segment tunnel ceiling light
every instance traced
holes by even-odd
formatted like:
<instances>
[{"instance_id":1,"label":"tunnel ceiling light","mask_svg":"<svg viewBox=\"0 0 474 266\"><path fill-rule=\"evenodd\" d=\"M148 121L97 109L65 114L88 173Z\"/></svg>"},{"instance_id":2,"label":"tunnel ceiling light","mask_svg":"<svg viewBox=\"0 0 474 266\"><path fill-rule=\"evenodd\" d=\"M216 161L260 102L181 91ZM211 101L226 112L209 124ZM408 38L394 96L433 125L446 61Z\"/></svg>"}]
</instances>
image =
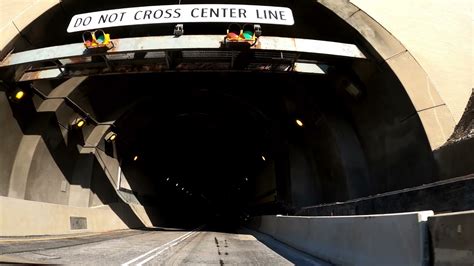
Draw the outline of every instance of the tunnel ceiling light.
<instances>
[{"instance_id":1,"label":"tunnel ceiling light","mask_svg":"<svg viewBox=\"0 0 474 266\"><path fill-rule=\"evenodd\" d=\"M296 119L296 123L299 127L303 127L304 125L302 121L298 119Z\"/></svg>"},{"instance_id":2,"label":"tunnel ceiling light","mask_svg":"<svg viewBox=\"0 0 474 266\"><path fill-rule=\"evenodd\" d=\"M180 184L176 183L176 187L178 187L178 185Z\"/></svg>"},{"instance_id":3,"label":"tunnel ceiling light","mask_svg":"<svg viewBox=\"0 0 474 266\"><path fill-rule=\"evenodd\" d=\"M112 142L116 139L117 135L115 132L114 132L111 131L107 133L105 137L105 140L108 142Z\"/></svg>"},{"instance_id":4,"label":"tunnel ceiling light","mask_svg":"<svg viewBox=\"0 0 474 266\"><path fill-rule=\"evenodd\" d=\"M264 155L261 156L261 157L263 161L266 161L266 159Z\"/></svg>"},{"instance_id":5,"label":"tunnel ceiling light","mask_svg":"<svg viewBox=\"0 0 474 266\"><path fill-rule=\"evenodd\" d=\"M246 181L248 181L248 178L246 177L243 179Z\"/></svg>"},{"instance_id":6,"label":"tunnel ceiling light","mask_svg":"<svg viewBox=\"0 0 474 266\"><path fill-rule=\"evenodd\" d=\"M345 89L350 95L354 97L358 97L361 93L361 91L352 83L350 83Z\"/></svg>"},{"instance_id":7,"label":"tunnel ceiling light","mask_svg":"<svg viewBox=\"0 0 474 266\"><path fill-rule=\"evenodd\" d=\"M139 157L137 156L139 155L135 155L133 158L133 161L137 161Z\"/></svg>"},{"instance_id":8,"label":"tunnel ceiling light","mask_svg":"<svg viewBox=\"0 0 474 266\"><path fill-rule=\"evenodd\" d=\"M182 190L183 191L184 191L184 187L180 189Z\"/></svg>"},{"instance_id":9,"label":"tunnel ceiling light","mask_svg":"<svg viewBox=\"0 0 474 266\"><path fill-rule=\"evenodd\" d=\"M76 118L72 123L72 126L75 128L81 128L85 126L86 124L86 120L82 118L78 117L80 118Z\"/></svg>"},{"instance_id":10,"label":"tunnel ceiling light","mask_svg":"<svg viewBox=\"0 0 474 266\"><path fill-rule=\"evenodd\" d=\"M24 91L20 90L18 90L15 94L15 96L14 96L16 100L21 100L24 96L25 95Z\"/></svg>"},{"instance_id":11,"label":"tunnel ceiling light","mask_svg":"<svg viewBox=\"0 0 474 266\"><path fill-rule=\"evenodd\" d=\"M169 181L170 180L169 176L167 179L166 177L166 181Z\"/></svg>"},{"instance_id":12,"label":"tunnel ceiling light","mask_svg":"<svg viewBox=\"0 0 474 266\"><path fill-rule=\"evenodd\" d=\"M15 90L9 94L8 98L12 101L14 102L18 102L25 98L26 94L27 93L23 90L21 89L17 89Z\"/></svg>"}]
</instances>

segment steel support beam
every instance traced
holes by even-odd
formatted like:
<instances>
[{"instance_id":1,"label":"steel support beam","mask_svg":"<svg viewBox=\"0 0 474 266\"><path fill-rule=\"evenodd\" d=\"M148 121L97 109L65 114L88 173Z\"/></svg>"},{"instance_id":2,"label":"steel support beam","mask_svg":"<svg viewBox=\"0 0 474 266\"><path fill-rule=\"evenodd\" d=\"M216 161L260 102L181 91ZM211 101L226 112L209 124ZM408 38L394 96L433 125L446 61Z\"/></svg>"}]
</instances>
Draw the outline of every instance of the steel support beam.
<instances>
[{"instance_id":1,"label":"steel support beam","mask_svg":"<svg viewBox=\"0 0 474 266\"><path fill-rule=\"evenodd\" d=\"M30 64L63 59L69 59L87 57L94 55L131 53L152 51L214 49L222 49L223 36L219 35L185 35L178 38L171 36L164 36L144 37L117 39L113 39L114 47L107 51L92 54L90 50L86 50L83 44L79 43L56 46L25 51L8 55L0 64L0 68L24 64ZM325 41L304 39L275 37L260 37L257 44L250 49L288 52L307 53L328 56L362 59L366 58L356 45Z\"/></svg>"}]
</instances>

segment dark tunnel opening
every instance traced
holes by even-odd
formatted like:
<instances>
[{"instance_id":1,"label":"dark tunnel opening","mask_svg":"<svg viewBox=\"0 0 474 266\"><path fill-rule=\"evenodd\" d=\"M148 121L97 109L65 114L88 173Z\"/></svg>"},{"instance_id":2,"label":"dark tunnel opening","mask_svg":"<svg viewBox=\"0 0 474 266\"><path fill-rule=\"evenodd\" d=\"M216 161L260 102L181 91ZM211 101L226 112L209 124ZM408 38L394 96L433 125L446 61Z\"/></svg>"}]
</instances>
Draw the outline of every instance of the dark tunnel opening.
<instances>
[{"instance_id":1,"label":"dark tunnel opening","mask_svg":"<svg viewBox=\"0 0 474 266\"><path fill-rule=\"evenodd\" d=\"M120 137L117 141L117 154L126 158L131 167L140 167L143 174L154 180L157 198L152 199L158 202L172 202L174 212L182 213L201 220L222 218L231 219L230 224L236 224L251 215L251 206L260 190L275 190L275 187L256 188L257 180L264 170L277 158L285 155L277 149L282 146L292 134L299 134L295 119L302 119L303 110L296 110L290 113L285 109L292 97L307 97L294 90L290 96L289 91L278 85L283 79L270 76L257 78L251 74L234 74L206 75L200 74L189 77L197 85L186 87L175 81L176 86L160 88L123 115L116 124ZM157 78L164 84L172 84L176 76L170 76ZM143 87L153 83L144 83L140 82L134 86ZM185 217L173 214L178 220ZM209 84L208 80L213 80L213 84ZM132 159L138 155L137 161ZM127 172L125 164L123 172Z\"/></svg>"},{"instance_id":2,"label":"dark tunnel opening","mask_svg":"<svg viewBox=\"0 0 474 266\"><path fill-rule=\"evenodd\" d=\"M357 119L377 119L371 115L357 113L353 108L367 103L367 95L357 99L333 83L333 75L320 75L261 73L202 73L169 73L90 77L69 97L82 106L100 122L115 120L112 130L119 135L113 143L103 143L106 153L120 162L126 189L135 195L140 203L159 211L161 217L157 223L178 227L190 227L203 223L213 224L217 228L229 230L245 222L249 216L268 214L293 214L301 207L350 199L392 189L394 185L389 176L394 168L386 167L379 176L372 176L370 171L379 167L369 158L387 148L383 146L375 146L372 140L364 144L364 134L375 129L362 123ZM421 148L421 144L391 155L398 160L397 172L408 170L399 167L416 156L430 157L429 150ZM421 174L431 167L428 162L417 166ZM375 104L377 108L385 109L383 116L392 116L394 111ZM412 127L409 134L423 134L420 128ZM407 178L395 184L400 186L413 180ZM401 95L396 105L400 106L406 99ZM389 139L395 137L388 134L383 137ZM400 157L403 153L409 156Z\"/></svg>"},{"instance_id":3,"label":"dark tunnel opening","mask_svg":"<svg viewBox=\"0 0 474 266\"><path fill-rule=\"evenodd\" d=\"M201 222L236 226L255 213L259 198L272 196L271 203L266 212L288 212L283 203L286 199L276 199L277 183L289 178L288 165L289 155L287 145L305 145L301 141L305 128L311 128L320 109L335 101L335 95L323 77L301 75L292 77L317 85L310 88L291 86L285 75L265 75L246 73L232 73L208 74L187 74L194 85L184 86L176 74L152 75L127 77L129 89L140 95L135 104L116 121L114 130L119 136L115 143L117 158L122 161L122 168L132 190L140 192L140 184L134 184L134 175L150 179L154 189L144 198L149 203L169 212L170 222L182 226L192 225ZM109 78L102 80L93 78L90 83L105 82L111 88L120 83ZM108 89L93 94L108 95ZM295 108L296 101L306 103ZM97 95L88 96L92 98L101 98ZM300 126L296 122L305 123Z\"/></svg>"}]
</instances>

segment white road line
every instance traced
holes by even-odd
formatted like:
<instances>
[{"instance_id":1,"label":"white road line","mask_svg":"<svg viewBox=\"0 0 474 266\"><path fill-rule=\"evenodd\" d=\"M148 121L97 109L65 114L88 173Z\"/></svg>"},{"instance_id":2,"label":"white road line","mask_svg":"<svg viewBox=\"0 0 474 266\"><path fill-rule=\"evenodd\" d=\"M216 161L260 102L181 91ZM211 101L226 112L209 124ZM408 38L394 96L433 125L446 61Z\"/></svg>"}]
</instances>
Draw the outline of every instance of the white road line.
<instances>
[{"instance_id":1,"label":"white road line","mask_svg":"<svg viewBox=\"0 0 474 266\"><path fill-rule=\"evenodd\" d=\"M151 256L138 263L137 262L137 266L141 266L159 255L168 249L180 243L186 239L199 232L192 232L192 234L190 234L176 242L162 249Z\"/></svg>"},{"instance_id":2,"label":"white road line","mask_svg":"<svg viewBox=\"0 0 474 266\"><path fill-rule=\"evenodd\" d=\"M122 264L122 266L126 266L145 257L154 252L175 241L192 233L192 231L191 231L179 237L164 244L145 253L129 261Z\"/></svg>"},{"instance_id":3,"label":"white road line","mask_svg":"<svg viewBox=\"0 0 474 266\"><path fill-rule=\"evenodd\" d=\"M204 225L203 225L179 237L164 244L145 253L133 259L122 264L122 266L127 266L151 254L152 253L161 249L164 248L166 249L170 247L169 245L175 246L174 245L173 243L178 241L182 239L183 237L186 238L190 236L192 234L201 229ZM160 253L162 252L161 250Z\"/></svg>"}]
</instances>

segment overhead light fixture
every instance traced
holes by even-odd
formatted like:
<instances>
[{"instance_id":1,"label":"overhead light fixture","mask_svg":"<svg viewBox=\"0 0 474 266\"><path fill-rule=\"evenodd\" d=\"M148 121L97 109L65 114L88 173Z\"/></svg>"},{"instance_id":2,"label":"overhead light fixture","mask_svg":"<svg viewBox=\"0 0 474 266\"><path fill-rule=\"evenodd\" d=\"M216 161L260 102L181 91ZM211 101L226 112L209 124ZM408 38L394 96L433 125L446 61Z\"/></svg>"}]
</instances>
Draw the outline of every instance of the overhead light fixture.
<instances>
[{"instance_id":1,"label":"overhead light fixture","mask_svg":"<svg viewBox=\"0 0 474 266\"><path fill-rule=\"evenodd\" d=\"M299 127L303 127L304 125L302 121L298 119L296 119L296 123Z\"/></svg>"},{"instance_id":2,"label":"overhead light fixture","mask_svg":"<svg viewBox=\"0 0 474 266\"><path fill-rule=\"evenodd\" d=\"M247 181L248 181L248 178L246 176L244 180Z\"/></svg>"},{"instance_id":3,"label":"overhead light fixture","mask_svg":"<svg viewBox=\"0 0 474 266\"><path fill-rule=\"evenodd\" d=\"M176 183L176 187L178 187L178 185L180 184Z\"/></svg>"},{"instance_id":4,"label":"overhead light fixture","mask_svg":"<svg viewBox=\"0 0 474 266\"><path fill-rule=\"evenodd\" d=\"M246 41L250 41L255 42L257 38L261 36L262 34L261 26L258 24L253 25L249 24L245 24L242 29L242 31L240 37L242 39Z\"/></svg>"},{"instance_id":5,"label":"overhead light fixture","mask_svg":"<svg viewBox=\"0 0 474 266\"><path fill-rule=\"evenodd\" d=\"M183 35L184 33L184 29L183 24L176 24L174 28L174 35L175 37L179 37Z\"/></svg>"},{"instance_id":6,"label":"overhead light fixture","mask_svg":"<svg viewBox=\"0 0 474 266\"><path fill-rule=\"evenodd\" d=\"M86 120L83 118L79 117L77 118L72 122L72 126L76 128L81 128L85 126L86 124Z\"/></svg>"},{"instance_id":7,"label":"overhead light fixture","mask_svg":"<svg viewBox=\"0 0 474 266\"><path fill-rule=\"evenodd\" d=\"M263 161L267 161L266 160L265 156L262 155L261 157Z\"/></svg>"},{"instance_id":8,"label":"overhead light fixture","mask_svg":"<svg viewBox=\"0 0 474 266\"><path fill-rule=\"evenodd\" d=\"M86 49L107 48L109 49L113 47L113 44L110 39L110 34L106 33L103 30L99 29L98 30L92 31L88 31L84 32L82 36L83 40L83 43L86 48Z\"/></svg>"},{"instance_id":9,"label":"overhead light fixture","mask_svg":"<svg viewBox=\"0 0 474 266\"><path fill-rule=\"evenodd\" d=\"M105 137L105 140L108 142L112 142L116 139L117 135L115 132L114 132L111 131L107 133Z\"/></svg>"},{"instance_id":10,"label":"overhead light fixture","mask_svg":"<svg viewBox=\"0 0 474 266\"><path fill-rule=\"evenodd\" d=\"M169 181L170 180L169 176L167 179L166 177L166 181Z\"/></svg>"},{"instance_id":11,"label":"overhead light fixture","mask_svg":"<svg viewBox=\"0 0 474 266\"><path fill-rule=\"evenodd\" d=\"M249 48L255 45L258 39L262 34L261 26L258 24L253 25L251 24L244 24L243 27L238 24L230 24L228 27L226 36L224 39L224 44L228 47L233 45L239 47L244 47Z\"/></svg>"},{"instance_id":12,"label":"overhead light fixture","mask_svg":"<svg viewBox=\"0 0 474 266\"><path fill-rule=\"evenodd\" d=\"M139 157L137 156L139 155L135 155L133 158L133 161L137 161Z\"/></svg>"},{"instance_id":13,"label":"overhead light fixture","mask_svg":"<svg viewBox=\"0 0 474 266\"><path fill-rule=\"evenodd\" d=\"M260 25L259 24L255 24L254 27L254 34L256 38L257 36L257 38L261 36L262 34L262 29Z\"/></svg>"},{"instance_id":14,"label":"overhead light fixture","mask_svg":"<svg viewBox=\"0 0 474 266\"><path fill-rule=\"evenodd\" d=\"M236 24L230 24L227 30L226 40L229 41L238 41L240 40L240 36L242 31L240 25Z\"/></svg>"},{"instance_id":15,"label":"overhead light fixture","mask_svg":"<svg viewBox=\"0 0 474 266\"><path fill-rule=\"evenodd\" d=\"M184 187L180 190L184 191Z\"/></svg>"}]
</instances>

